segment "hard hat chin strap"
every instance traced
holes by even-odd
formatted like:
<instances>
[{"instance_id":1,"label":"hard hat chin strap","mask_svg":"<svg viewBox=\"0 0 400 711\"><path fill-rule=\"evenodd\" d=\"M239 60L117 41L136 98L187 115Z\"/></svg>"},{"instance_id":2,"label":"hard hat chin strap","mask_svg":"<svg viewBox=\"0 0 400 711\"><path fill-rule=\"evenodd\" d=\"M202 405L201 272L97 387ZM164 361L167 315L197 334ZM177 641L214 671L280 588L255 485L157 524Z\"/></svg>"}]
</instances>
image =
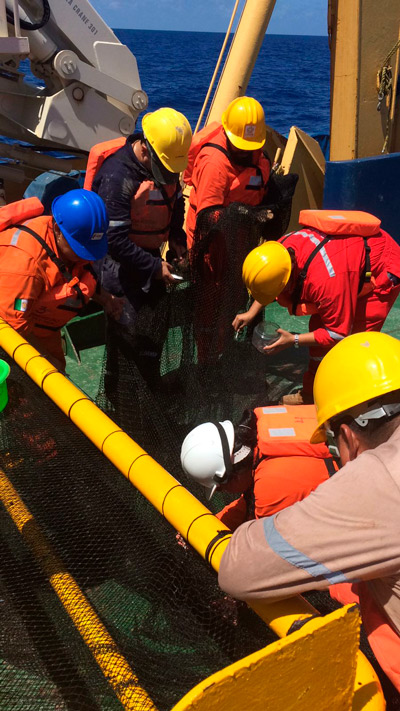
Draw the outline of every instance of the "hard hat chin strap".
<instances>
[{"instance_id":1,"label":"hard hat chin strap","mask_svg":"<svg viewBox=\"0 0 400 711\"><path fill-rule=\"evenodd\" d=\"M229 479L231 475L232 471L232 464L230 452L230 448L228 440L227 435L223 426L218 422L212 422L217 429L220 437L222 449L225 468L225 474L221 477L214 476L214 481L219 484L226 483Z\"/></svg>"}]
</instances>

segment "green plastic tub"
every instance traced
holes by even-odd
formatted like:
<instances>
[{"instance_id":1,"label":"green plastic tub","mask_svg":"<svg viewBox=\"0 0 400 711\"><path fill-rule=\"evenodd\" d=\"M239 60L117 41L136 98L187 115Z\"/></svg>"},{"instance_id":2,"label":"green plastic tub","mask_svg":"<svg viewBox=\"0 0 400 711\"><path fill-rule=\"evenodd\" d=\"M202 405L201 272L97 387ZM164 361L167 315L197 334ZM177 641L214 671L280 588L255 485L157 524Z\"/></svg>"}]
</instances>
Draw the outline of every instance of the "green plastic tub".
<instances>
[{"instance_id":1,"label":"green plastic tub","mask_svg":"<svg viewBox=\"0 0 400 711\"><path fill-rule=\"evenodd\" d=\"M10 366L4 361L0 359L0 412L3 411L8 401L8 393L6 380L10 372Z\"/></svg>"}]
</instances>

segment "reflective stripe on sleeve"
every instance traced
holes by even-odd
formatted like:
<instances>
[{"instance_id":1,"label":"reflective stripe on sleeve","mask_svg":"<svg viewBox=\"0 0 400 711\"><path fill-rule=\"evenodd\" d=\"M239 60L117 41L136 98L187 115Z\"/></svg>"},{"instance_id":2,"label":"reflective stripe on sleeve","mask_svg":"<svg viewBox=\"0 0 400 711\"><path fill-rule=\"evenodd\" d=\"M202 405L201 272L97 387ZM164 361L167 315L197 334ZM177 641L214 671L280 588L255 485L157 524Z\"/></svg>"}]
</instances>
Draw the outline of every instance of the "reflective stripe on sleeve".
<instances>
[{"instance_id":1,"label":"reflective stripe on sleeve","mask_svg":"<svg viewBox=\"0 0 400 711\"><path fill-rule=\"evenodd\" d=\"M109 223L109 227L129 226L131 225L131 220L110 220Z\"/></svg>"},{"instance_id":2,"label":"reflective stripe on sleeve","mask_svg":"<svg viewBox=\"0 0 400 711\"><path fill-rule=\"evenodd\" d=\"M11 240L10 245L15 246L17 245L19 236L21 232L21 230L19 229L14 232L14 233Z\"/></svg>"},{"instance_id":3,"label":"reflective stripe on sleeve","mask_svg":"<svg viewBox=\"0 0 400 711\"><path fill-rule=\"evenodd\" d=\"M331 338L338 341L344 339L345 336L336 332L327 329L326 328L327 332Z\"/></svg>"},{"instance_id":4,"label":"reflective stripe on sleeve","mask_svg":"<svg viewBox=\"0 0 400 711\"><path fill-rule=\"evenodd\" d=\"M335 572L331 571L325 566L310 558L287 542L276 529L274 522L275 515L263 519L263 524L266 542L274 552L284 560L292 565L305 571L314 578L324 578L331 584L345 582L349 582L345 575L341 571Z\"/></svg>"}]
</instances>

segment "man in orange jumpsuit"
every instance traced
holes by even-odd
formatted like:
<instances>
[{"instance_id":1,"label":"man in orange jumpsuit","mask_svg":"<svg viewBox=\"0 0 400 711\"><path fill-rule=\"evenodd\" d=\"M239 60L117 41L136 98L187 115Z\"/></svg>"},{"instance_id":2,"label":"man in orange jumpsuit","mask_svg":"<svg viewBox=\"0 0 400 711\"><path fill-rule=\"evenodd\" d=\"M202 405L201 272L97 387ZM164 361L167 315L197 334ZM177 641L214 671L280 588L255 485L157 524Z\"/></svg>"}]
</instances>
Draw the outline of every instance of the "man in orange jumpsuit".
<instances>
[{"instance_id":1,"label":"man in orange jumpsuit","mask_svg":"<svg viewBox=\"0 0 400 711\"><path fill-rule=\"evenodd\" d=\"M205 208L223 208L234 202L255 206L259 205L265 197L270 173L270 164L262 151L266 138L266 128L263 107L252 97L239 97L230 103L222 116L222 124L213 123L206 127L195 136L189 154L189 164L183 175L183 181L192 187L186 223L186 228L189 250L193 244L196 222Z\"/></svg>"},{"instance_id":2,"label":"man in orange jumpsuit","mask_svg":"<svg viewBox=\"0 0 400 711\"><path fill-rule=\"evenodd\" d=\"M65 367L60 328L73 318L95 293L97 280L89 262L102 258L106 254L108 218L104 203L98 195L78 188L56 198L52 203L52 216L43 215L43 206L37 198L31 198L7 205L0 209L0 316L4 319L62 371ZM98 294L98 300L113 309L115 300L107 294Z\"/></svg>"},{"instance_id":3,"label":"man in orange jumpsuit","mask_svg":"<svg viewBox=\"0 0 400 711\"><path fill-rule=\"evenodd\" d=\"M188 166L183 175L184 182L192 187L186 221L187 242L197 286L194 323L199 362L214 364L224 349L226 339L229 335L232 310L227 314L224 302L229 291L228 300L233 309L240 304L243 297L240 272L242 260L255 243L249 242L249 231L244 228L236 239L234 249L229 249L230 229L223 225L227 207L234 203L240 203L253 207L260 206L267 193L270 174L270 163L262 151L266 138L266 127L263 107L252 97L239 97L231 102L223 113L221 123L214 122L195 135L189 153Z\"/></svg>"}]
</instances>

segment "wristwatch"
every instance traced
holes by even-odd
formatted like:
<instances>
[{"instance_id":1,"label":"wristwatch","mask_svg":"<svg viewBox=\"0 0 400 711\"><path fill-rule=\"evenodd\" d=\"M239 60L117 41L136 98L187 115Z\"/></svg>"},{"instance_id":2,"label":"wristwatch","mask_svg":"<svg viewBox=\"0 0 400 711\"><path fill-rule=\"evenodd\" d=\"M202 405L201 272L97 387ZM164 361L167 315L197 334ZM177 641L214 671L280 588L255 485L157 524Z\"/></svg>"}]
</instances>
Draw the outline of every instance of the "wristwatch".
<instances>
[{"instance_id":1,"label":"wristwatch","mask_svg":"<svg viewBox=\"0 0 400 711\"><path fill-rule=\"evenodd\" d=\"M294 346L295 348L299 348L299 334L295 334L294 337Z\"/></svg>"}]
</instances>

